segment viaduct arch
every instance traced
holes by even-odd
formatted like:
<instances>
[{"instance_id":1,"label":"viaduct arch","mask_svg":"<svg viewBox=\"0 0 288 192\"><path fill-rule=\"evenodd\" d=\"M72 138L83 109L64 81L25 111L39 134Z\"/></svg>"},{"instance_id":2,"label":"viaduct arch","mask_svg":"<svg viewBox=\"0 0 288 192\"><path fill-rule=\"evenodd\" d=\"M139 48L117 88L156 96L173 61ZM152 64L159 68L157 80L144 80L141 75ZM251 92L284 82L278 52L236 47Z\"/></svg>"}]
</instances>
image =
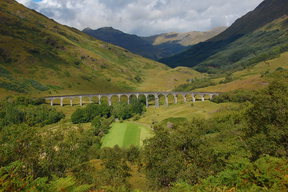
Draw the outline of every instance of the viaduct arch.
<instances>
[{"instance_id":1,"label":"viaduct arch","mask_svg":"<svg viewBox=\"0 0 288 192\"><path fill-rule=\"evenodd\" d=\"M179 95L183 97L184 104L188 101L187 98L188 95L191 95L193 103L194 102L196 102L196 96L199 96L201 101L205 101L205 96L209 96L210 101L214 96L217 96L222 93L218 92L133 92L129 93L122 93L100 94L95 94L79 95L75 95L53 96L44 98L47 100L50 100L50 105L53 106L54 104L54 100L59 99L60 101L60 105L63 106L63 101L64 99L68 99L70 101L70 105L73 106L73 99L78 98L79 98L79 105L82 106L83 104L83 97L85 97L89 98L89 102L92 103L93 96L98 98L98 103L101 104L101 98L103 97L107 97L109 106L110 105L112 105L112 97L114 96L118 97L118 101L120 102L122 96L126 96L128 104L130 104L131 98L131 96L135 96L138 100L141 95L144 95L146 99L146 107L149 107L149 97L150 95L154 96L155 102L155 106L158 107L160 106L159 100L159 96L164 96L165 100L165 106L169 106L169 101L168 96L171 95L174 97L174 103L177 104L178 102L178 97Z\"/></svg>"}]
</instances>

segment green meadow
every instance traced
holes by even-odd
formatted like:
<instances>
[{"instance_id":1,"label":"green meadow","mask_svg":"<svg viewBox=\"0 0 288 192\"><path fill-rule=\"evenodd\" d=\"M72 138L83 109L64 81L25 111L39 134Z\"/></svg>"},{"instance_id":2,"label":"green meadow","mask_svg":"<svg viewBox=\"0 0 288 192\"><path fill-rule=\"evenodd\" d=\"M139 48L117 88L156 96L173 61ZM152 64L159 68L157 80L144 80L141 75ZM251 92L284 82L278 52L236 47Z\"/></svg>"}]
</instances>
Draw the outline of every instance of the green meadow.
<instances>
[{"instance_id":1,"label":"green meadow","mask_svg":"<svg viewBox=\"0 0 288 192\"><path fill-rule=\"evenodd\" d=\"M122 148L127 148L130 146L136 146L138 147L142 146L144 140L152 136L152 131L149 126L128 122L125 123L114 123L113 122L112 127L107 135L103 137L102 142L102 148L105 147L113 147L117 145Z\"/></svg>"}]
</instances>

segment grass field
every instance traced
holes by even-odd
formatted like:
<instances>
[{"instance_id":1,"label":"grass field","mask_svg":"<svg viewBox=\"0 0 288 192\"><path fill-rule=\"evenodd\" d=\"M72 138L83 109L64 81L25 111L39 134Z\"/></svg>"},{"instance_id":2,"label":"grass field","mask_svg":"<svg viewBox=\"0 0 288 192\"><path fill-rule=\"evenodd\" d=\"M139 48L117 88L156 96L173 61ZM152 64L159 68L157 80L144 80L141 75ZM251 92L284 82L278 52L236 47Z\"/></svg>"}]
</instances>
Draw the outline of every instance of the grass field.
<instances>
[{"instance_id":1,"label":"grass field","mask_svg":"<svg viewBox=\"0 0 288 192\"><path fill-rule=\"evenodd\" d=\"M137 147L142 146L144 140L152 136L152 130L148 127L144 125L133 123L128 122L124 123L113 123L112 127L107 135L103 137L102 143L102 147L112 147L116 145L120 147L127 148L132 145Z\"/></svg>"},{"instance_id":2,"label":"grass field","mask_svg":"<svg viewBox=\"0 0 288 192\"><path fill-rule=\"evenodd\" d=\"M208 101L200 102L202 101L198 101L194 103L190 102L185 104L184 103L180 104L173 104L168 106L170 107L163 106L159 106L161 107L157 108L153 106L149 107L145 113L144 114L138 121L140 123L151 124L155 123L159 123L163 120L173 117L174 118L185 118L189 120L193 118L202 118L206 119L214 116L217 115L217 112L221 112L231 108L238 107L238 104L232 103L228 103L218 104Z\"/></svg>"}]
</instances>

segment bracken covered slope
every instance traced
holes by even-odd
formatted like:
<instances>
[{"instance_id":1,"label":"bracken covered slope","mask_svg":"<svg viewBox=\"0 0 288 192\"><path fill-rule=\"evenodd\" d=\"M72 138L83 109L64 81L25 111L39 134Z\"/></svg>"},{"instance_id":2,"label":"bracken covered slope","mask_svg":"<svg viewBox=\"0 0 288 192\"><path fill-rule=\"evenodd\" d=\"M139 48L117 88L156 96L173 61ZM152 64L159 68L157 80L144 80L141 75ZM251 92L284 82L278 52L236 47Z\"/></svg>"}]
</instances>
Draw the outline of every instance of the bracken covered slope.
<instances>
[{"instance_id":1,"label":"bracken covered slope","mask_svg":"<svg viewBox=\"0 0 288 192\"><path fill-rule=\"evenodd\" d=\"M163 79L176 76L177 81L168 83L159 84L158 90L167 90L191 77L200 74L190 69L180 69L188 72L183 75L183 73L169 68L164 65L131 53L124 49L95 39L87 35L76 29L61 25L50 19L34 11L27 8L13 0L0 0L0 97L15 94L32 94L36 95L93 93L104 92L132 91L144 83L157 75L157 72L163 74ZM144 90L149 90L152 88L148 85L140 89Z\"/></svg>"},{"instance_id":2,"label":"bracken covered slope","mask_svg":"<svg viewBox=\"0 0 288 192\"><path fill-rule=\"evenodd\" d=\"M193 46L186 51L177 55L167 58L162 59L161 62L165 63L172 67L181 66L185 66L194 67L200 71L211 72L219 72L230 70L238 70L250 65L278 56L279 54L288 50L288 24L287 16L288 12L288 0L265 0L255 9L236 21L232 26L217 36L202 43Z\"/></svg>"}]
</instances>

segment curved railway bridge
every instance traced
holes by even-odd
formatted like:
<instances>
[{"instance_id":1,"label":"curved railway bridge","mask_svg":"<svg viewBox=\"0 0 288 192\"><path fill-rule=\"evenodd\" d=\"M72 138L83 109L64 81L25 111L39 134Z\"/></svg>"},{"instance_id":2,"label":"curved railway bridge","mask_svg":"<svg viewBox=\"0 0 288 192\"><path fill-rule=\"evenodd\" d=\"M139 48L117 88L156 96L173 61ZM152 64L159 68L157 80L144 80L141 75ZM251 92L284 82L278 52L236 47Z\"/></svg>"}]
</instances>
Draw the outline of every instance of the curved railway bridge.
<instances>
[{"instance_id":1,"label":"curved railway bridge","mask_svg":"<svg viewBox=\"0 0 288 192\"><path fill-rule=\"evenodd\" d=\"M168 96L171 95L174 97L174 103L177 104L178 102L178 96L182 96L185 103L187 102L187 95L191 95L193 103L194 102L196 102L196 95L201 101L205 101L205 97L209 97L210 101L214 96L217 96L222 93L218 92L132 92L128 93L121 93L101 94L97 94L77 95L73 95L55 96L45 97L46 100L50 100L50 103L52 107L54 104L54 100L60 99L60 105L63 106L63 101L64 99L68 99L70 101L70 105L73 106L73 99L78 98L79 98L79 105L82 106L83 104L83 99L84 97L88 98L90 103L92 103L93 96L98 98L98 103L101 104L101 98L103 97L107 97L109 106L110 105L112 105L112 97L118 97L118 101L120 102L122 96L126 96L128 104L130 103L131 96L135 96L138 100L140 96L144 95L146 99L146 107L149 107L149 97L153 96L155 100L155 106L159 108L159 97L164 95L165 99L165 105L168 106L169 104Z\"/></svg>"}]
</instances>

